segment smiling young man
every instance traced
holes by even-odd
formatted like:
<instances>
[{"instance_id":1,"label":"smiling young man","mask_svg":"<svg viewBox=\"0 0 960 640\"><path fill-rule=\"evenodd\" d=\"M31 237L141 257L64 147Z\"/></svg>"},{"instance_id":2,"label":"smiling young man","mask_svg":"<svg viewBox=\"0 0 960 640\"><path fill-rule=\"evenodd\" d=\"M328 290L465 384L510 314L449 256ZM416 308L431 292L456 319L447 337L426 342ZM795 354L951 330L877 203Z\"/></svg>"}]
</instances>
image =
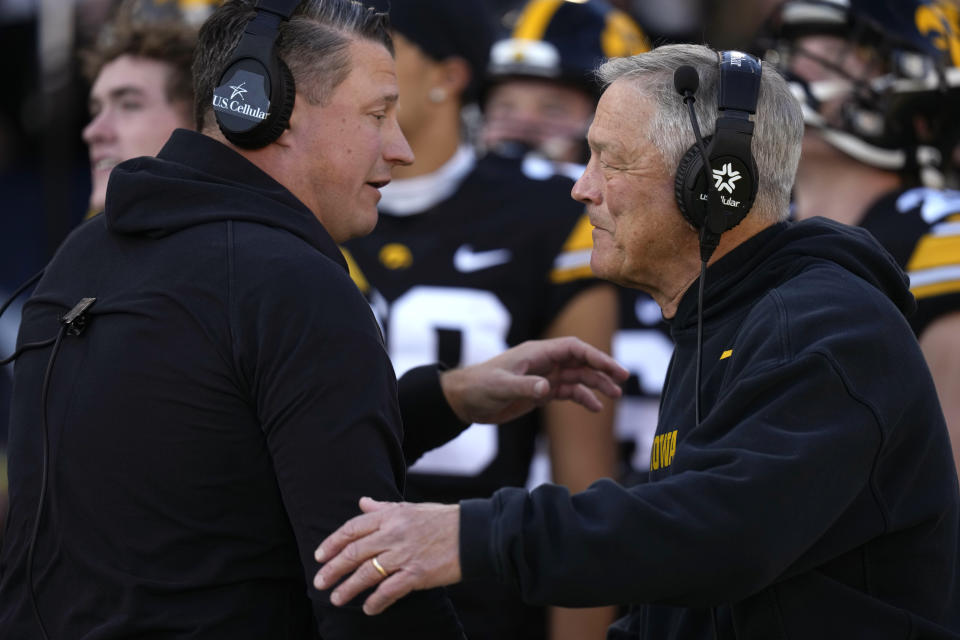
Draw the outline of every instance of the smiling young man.
<instances>
[{"instance_id":1,"label":"smiling young man","mask_svg":"<svg viewBox=\"0 0 960 640\"><path fill-rule=\"evenodd\" d=\"M193 91L190 65L196 40L195 30L185 24L171 21L138 21L123 13L104 32L102 42L84 55L85 74L92 84L89 97L90 123L83 129L83 138L88 146L92 187L89 210L92 215L103 211L109 175L115 165L135 157L156 155L175 128L193 129Z\"/></svg>"}]
</instances>

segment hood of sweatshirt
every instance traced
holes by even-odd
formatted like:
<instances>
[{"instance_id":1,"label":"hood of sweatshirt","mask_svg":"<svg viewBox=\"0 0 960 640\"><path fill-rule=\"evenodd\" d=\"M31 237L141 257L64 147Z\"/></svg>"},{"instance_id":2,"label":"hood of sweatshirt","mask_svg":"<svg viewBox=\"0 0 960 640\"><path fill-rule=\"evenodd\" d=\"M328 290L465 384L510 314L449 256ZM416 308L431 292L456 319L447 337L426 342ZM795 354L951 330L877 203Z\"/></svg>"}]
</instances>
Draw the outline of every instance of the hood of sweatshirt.
<instances>
[{"instance_id":1,"label":"hood of sweatshirt","mask_svg":"<svg viewBox=\"0 0 960 640\"><path fill-rule=\"evenodd\" d=\"M704 299L704 323L743 307L814 263L831 262L865 280L889 298L906 317L916 310L916 302L909 290L909 279L893 258L868 231L818 217L800 222L784 222L769 227L737 247L707 269ZM670 324L674 333L696 326L699 280L696 280L684 295Z\"/></svg>"},{"instance_id":2,"label":"hood of sweatshirt","mask_svg":"<svg viewBox=\"0 0 960 640\"><path fill-rule=\"evenodd\" d=\"M156 157L138 157L115 166L109 180L104 213L107 227L113 233L132 236L163 237L193 226L227 220L257 223L285 230L299 237L347 269L346 264L336 244L311 211L281 184L241 155L209 136L178 128Z\"/></svg>"}]
</instances>

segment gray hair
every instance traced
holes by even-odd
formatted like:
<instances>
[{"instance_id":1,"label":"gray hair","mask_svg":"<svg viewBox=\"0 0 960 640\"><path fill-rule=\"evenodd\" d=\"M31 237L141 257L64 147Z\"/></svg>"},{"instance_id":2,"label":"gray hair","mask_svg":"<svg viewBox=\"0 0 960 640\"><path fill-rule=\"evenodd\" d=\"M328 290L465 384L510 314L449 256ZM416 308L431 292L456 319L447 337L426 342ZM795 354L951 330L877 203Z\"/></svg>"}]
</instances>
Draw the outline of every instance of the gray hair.
<instances>
[{"instance_id":1,"label":"gray hair","mask_svg":"<svg viewBox=\"0 0 960 640\"><path fill-rule=\"evenodd\" d=\"M323 104L350 72L349 44L357 38L382 44L394 54L387 15L352 0L303 0L289 21L282 23L276 45L277 54L289 67L298 90L311 104ZM194 111L198 129L213 125L211 97L223 72L239 41L246 25L255 13L254 0L231 0L214 11L201 28L192 67L194 82Z\"/></svg>"},{"instance_id":2,"label":"gray hair","mask_svg":"<svg viewBox=\"0 0 960 640\"><path fill-rule=\"evenodd\" d=\"M718 92L719 70L717 53L702 45L677 44L659 47L649 52L625 58L610 59L597 70L597 75L604 87L622 78L653 102L656 112L647 129L650 141L660 153L667 166L677 166L685 153L696 141L691 126L688 109L674 87L673 78L676 68L688 64L697 71L700 81L695 108L703 136L713 133L718 114ZM778 72L771 65L763 64L753 139L751 147L759 176L758 193L751 212L756 216L771 222L784 221L789 216L789 203L800 154L803 131L803 119L801 107Z\"/></svg>"}]
</instances>

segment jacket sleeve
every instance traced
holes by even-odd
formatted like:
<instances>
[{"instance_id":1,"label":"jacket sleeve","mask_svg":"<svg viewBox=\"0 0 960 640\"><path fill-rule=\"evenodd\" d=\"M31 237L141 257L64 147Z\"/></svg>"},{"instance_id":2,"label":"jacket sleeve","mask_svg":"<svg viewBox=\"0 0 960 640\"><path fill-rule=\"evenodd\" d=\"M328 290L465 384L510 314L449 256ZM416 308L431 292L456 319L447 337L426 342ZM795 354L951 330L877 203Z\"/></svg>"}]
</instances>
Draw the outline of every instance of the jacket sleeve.
<instances>
[{"instance_id":1,"label":"jacket sleeve","mask_svg":"<svg viewBox=\"0 0 960 640\"><path fill-rule=\"evenodd\" d=\"M822 355L812 354L778 367L743 377L722 396L702 424L675 447L673 474L659 481L626 488L604 479L572 497L561 487L546 485L532 492L506 488L488 499L461 502L461 559L464 578L490 576L517 586L527 602L572 606L657 602L688 606L710 606L739 599L767 585L794 566L818 561L807 552L858 497L867 506L859 518L862 531L841 534L871 536L883 529L882 515L870 496L869 476L880 446L880 428L871 408L849 393L843 375ZM838 539L834 550L845 549L850 540ZM829 546L820 545L817 553L830 553Z\"/></svg>"},{"instance_id":2,"label":"jacket sleeve","mask_svg":"<svg viewBox=\"0 0 960 640\"><path fill-rule=\"evenodd\" d=\"M403 451L407 466L410 466L425 453L453 439L469 426L458 418L445 399L440 382L439 375L445 368L442 364L418 366L406 372L398 382L399 407L404 427Z\"/></svg>"},{"instance_id":3,"label":"jacket sleeve","mask_svg":"<svg viewBox=\"0 0 960 640\"><path fill-rule=\"evenodd\" d=\"M304 577L304 589L310 596L320 636L326 639L380 637L403 638L462 638L459 622L443 589L413 593L380 616L367 616L360 610L367 593L342 608L330 605L329 592L313 589L312 579L319 567L312 556L319 543L348 519L359 514L358 501L363 495L383 500L401 500L405 471L395 377L370 309L352 283L332 265L319 264L278 274L268 286L259 287L252 317L241 317L253 365L246 367L251 393L273 462L279 490L295 536Z\"/></svg>"}]
</instances>

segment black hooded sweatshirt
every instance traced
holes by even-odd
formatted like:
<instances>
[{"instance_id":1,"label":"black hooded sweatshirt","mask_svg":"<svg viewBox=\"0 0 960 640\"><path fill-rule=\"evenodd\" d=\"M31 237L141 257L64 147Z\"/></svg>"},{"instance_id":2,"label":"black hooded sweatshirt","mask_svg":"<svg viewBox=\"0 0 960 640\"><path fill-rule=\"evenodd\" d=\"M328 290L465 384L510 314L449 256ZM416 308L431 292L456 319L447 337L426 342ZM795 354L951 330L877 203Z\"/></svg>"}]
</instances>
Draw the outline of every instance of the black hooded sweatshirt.
<instances>
[{"instance_id":1,"label":"black hooded sweatshirt","mask_svg":"<svg viewBox=\"0 0 960 640\"><path fill-rule=\"evenodd\" d=\"M631 604L630 614L611 627L609 638L708 640L955 638L960 637L959 493L946 428L932 381L905 315L915 306L903 273L867 232L819 219L768 227L708 268L705 301L700 425L695 414L697 283L685 294L670 327L677 345L665 384L648 482L627 489L604 479L576 496L549 484L531 493L505 488L490 499L462 502L460 543L463 577L492 576L515 585L530 602L575 606Z\"/></svg>"},{"instance_id":2,"label":"black hooded sweatshirt","mask_svg":"<svg viewBox=\"0 0 960 640\"><path fill-rule=\"evenodd\" d=\"M16 363L10 441L11 512L0 560L0 638L23 640L41 637L29 597L25 563L42 476L43 378L48 369L49 484L33 561L33 579L40 615L51 639L164 638L296 639L313 638L461 638L459 623L443 590L415 593L378 617L364 616L358 600L342 608L331 607L328 595L312 588L315 546L358 510L359 496L400 500L405 470L395 377L369 306L351 281L339 249L310 211L285 188L229 148L201 134L178 130L156 158L138 158L119 165L111 176L105 213L78 228L59 249L23 312L19 345L45 340L58 333L58 318L84 297L96 297L83 333L65 336L50 368L51 346L26 352Z\"/></svg>"}]
</instances>

